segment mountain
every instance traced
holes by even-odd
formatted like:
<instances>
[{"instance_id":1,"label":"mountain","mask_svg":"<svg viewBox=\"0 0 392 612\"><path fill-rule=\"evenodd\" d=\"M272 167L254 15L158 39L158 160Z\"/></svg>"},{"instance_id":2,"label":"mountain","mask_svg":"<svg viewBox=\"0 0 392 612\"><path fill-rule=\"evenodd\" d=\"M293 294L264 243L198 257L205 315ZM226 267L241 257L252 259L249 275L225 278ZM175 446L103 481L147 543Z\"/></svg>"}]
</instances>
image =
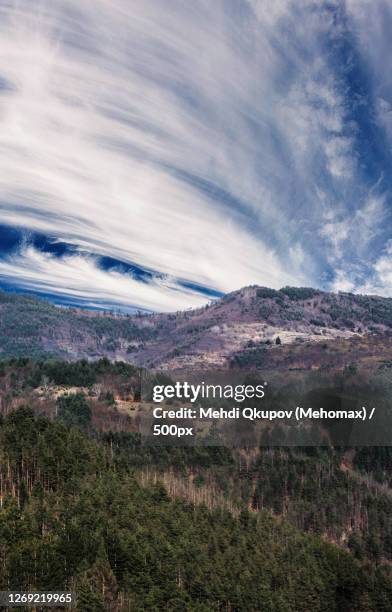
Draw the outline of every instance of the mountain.
<instances>
[{"instance_id":1,"label":"mountain","mask_svg":"<svg viewBox=\"0 0 392 612\"><path fill-rule=\"evenodd\" d=\"M67 588L78 593L78 610L226 610L373 612L392 611L392 453L390 447L345 447L332 442L319 447L304 445L296 448L263 446L217 447L150 446L143 443L137 429L135 410L140 378L139 364L176 370L194 365L203 368L222 365L229 368L258 368L255 378L268 372L268 401L279 409L295 398L328 389L334 398L341 394L388 407L391 391L392 299L327 293L307 288L285 288L279 291L249 286L197 310L166 314L119 315L61 308L31 297L0 293L0 403L0 532L2 536L0 588L35 590Z\"/></svg>"},{"instance_id":2,"label":"mountain","mask_svg":"<svg viewBox=\"0 0 392 612\"><path fill-rule=\"evenodd\" d=\"M58 307L40 299L0 292L0 357L29 355L39 357L56 356L70 359L107 357L150 367L160 367L169 369L242 366L272 369L305 369L329 366L343 367L353 361L361 362L365 368L373 367L375 361L388 360L392 343L392 299L374 296L355 295L347 293L329 293L309 288L286 287L280 290L251 286L231 293L201 308L174 313L125 315Z\"/></svg>"}]
</instances>

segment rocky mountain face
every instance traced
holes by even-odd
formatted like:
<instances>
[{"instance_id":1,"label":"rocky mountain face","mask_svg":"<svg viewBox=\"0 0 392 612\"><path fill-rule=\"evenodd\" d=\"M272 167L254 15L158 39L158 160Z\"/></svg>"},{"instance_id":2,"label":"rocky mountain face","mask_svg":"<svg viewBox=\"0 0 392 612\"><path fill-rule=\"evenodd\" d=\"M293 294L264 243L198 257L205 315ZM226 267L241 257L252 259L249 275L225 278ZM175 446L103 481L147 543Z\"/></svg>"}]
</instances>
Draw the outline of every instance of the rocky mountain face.
<instances>
[{"instance_id":1,"label":"rocky mountain face","mask_svg":"<svg viewBox=\"0 0 392 612\"><path fill-rule=\"evenodd\" d=\"M146 314L122 315L56 307L45 300L0 292L0 356L7 357L29 354L38 357L51 355L72 359L82 358L93 359L104 356L114 360L123 360L150 367L177 369L193 367L265 367L269 369L310 369L332 364L341 366L353 361L387 360L392 343L392 299L343 293L334 294L308 288L287 287L280 290L251 286L231 293L199 309L167 314Z\"/></svg>"}]
</instances>

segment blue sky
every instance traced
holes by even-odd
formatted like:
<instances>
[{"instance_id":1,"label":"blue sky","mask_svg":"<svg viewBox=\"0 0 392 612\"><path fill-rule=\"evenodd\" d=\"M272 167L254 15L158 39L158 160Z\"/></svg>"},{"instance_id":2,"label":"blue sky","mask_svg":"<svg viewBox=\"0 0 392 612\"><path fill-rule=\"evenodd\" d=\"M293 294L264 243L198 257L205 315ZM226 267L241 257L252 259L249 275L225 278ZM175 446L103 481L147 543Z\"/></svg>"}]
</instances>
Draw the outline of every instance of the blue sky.
<instances>
[{"instance_id":1,"label":"blue sky","mask_svg":"<svg viewBox=\"0 0 392 612\"><path fill-rule=\"evenodd\" d=\"M392 4L383 0L274 0L169 0L17 0L0 0L0 286L42 294L63 303L168 311L197 306L218 295L253 283L278 288L287 284L392 296L391 178L392 144Z\"/></svg>"}]
</instances>

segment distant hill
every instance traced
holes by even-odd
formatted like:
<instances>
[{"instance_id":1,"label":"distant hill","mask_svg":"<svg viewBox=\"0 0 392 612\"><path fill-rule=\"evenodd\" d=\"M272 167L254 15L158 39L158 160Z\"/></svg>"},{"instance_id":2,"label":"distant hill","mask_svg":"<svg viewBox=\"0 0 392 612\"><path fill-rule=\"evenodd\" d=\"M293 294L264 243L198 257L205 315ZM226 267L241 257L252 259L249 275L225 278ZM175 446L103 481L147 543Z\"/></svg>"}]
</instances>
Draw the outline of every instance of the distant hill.
<instances>
[{"instance_id":1,"label":"distant hill","mask_svg":"<svg viewBox=\"0 0 392 612\"><path fill-rule=\"evenodd\" d=\"M280 290L251 286L231 293L202 308L174 313L122 315L58 307L38 298L0 292L0 357L17 356L83 358L94 359L105 356L147 366L174 369L187 367L244 366L282 367L303 369L331 360L330 346L336 347L335 358L344 365L348 352L354 352L358 358L382 353L386 359L392 340L392 299L374 296L329 293L309 288L286 287Z\"/></svg>"}]
</instances>

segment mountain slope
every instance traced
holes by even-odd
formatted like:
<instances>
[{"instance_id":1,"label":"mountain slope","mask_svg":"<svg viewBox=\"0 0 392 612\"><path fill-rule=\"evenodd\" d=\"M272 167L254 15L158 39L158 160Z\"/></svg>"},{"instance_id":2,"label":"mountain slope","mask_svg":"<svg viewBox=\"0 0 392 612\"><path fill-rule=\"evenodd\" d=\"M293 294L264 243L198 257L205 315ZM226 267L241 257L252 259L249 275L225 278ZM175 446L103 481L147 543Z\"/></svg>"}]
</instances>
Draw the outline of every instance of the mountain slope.
<instances>
[{"instance_id":1,"label":"mountain slope","mask_svg":"<svg viewBox=\"0 0 392 612\"><path fill-rule=\"evenodd\" d=\"M0 512L1 553L0 584L2 589L25 590L74 590L77 595L77 610L172 610L209 612L215 610L282 612L288 611L351 612L391 611L392 580L387 568L360 561L315 535L303 534L291 526L264 513L253 515L244 509L237 519L225 510L209 510L205 507L170 498L161 484L141 486L135 477L133 465L124 459L116 445L98 443L76 429L68 429L61 423L34 417L31 410L24 408L12 413L0 422L0 476L2 484L2 501Z\"/></svg>"},{"instance_id":2,"label":"mountain slope","mask_svg":"<svg viewBox=\"0 0 392 612\"><path fill-rule=\"evenodd\" d=\"M275 368L306 368L325 361L324 345L337 347L337 363L345 365L348 351L367 357L382 353L387 358L391 343L392 319L392 298L328 293L308 288L285 288L278 291L256 286L251 286L232 293L202 308L169 314L147 314L123 315L59 308L39 299L0 292L0 357L28 355L38 357L52 355L74 359L84 357L91 359L106 356L148 366L175 369L186 367L208 367L238 365L252 365ZM278 352L276 344L278 335L281 342Z\"/></svg>"}]
</instances>

